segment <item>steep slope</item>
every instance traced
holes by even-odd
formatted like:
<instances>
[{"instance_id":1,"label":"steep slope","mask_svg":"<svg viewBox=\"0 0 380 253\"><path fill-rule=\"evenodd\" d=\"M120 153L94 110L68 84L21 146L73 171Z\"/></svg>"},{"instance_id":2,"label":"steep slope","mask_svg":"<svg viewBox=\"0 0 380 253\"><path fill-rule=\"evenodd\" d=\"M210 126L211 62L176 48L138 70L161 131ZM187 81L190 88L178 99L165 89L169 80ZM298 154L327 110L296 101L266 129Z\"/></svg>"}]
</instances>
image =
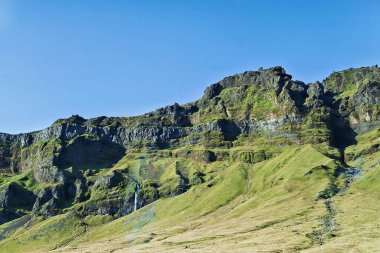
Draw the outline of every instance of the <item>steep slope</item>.
<instances>
[{"instance_id":1,"label":"steep slope","mask_svg":"<svg viewBox=\"0 0 380 253\"><path fill-rule=\"evenodd\" d=\"M184 105L175 104L138 117L84 119L79 116L58 120L49 128L34 133L14 135L0 134L0 252L42 252L51 250L75 252L156 251L252 251L346 251L350 249L373 251L379 246L377 240L379 216L376 211L378 199L376 178L379 168L380 122L379 117L380 69L376 66L333 73L321 83L307 84L294 80L280 67L245 72L224 79L208 87L200 100Z\"/></svg>"}]
</instances>

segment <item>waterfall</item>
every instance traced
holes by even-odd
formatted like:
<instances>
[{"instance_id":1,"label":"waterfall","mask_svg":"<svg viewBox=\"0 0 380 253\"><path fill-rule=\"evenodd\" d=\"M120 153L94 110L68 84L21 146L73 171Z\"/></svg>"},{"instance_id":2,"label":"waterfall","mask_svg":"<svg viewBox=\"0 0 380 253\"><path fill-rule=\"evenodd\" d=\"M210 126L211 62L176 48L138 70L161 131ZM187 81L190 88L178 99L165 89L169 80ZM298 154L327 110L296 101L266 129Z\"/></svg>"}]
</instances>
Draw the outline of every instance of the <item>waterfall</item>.
<instances>
[{"instance_id":1,"label":"waterfall","mask_svg":"<svg viewBox=\"0 0 380 253\"><path fill-rule=\"evenodd\" d=\"M134 200L134 211L138 210L137 209L137 202L138 200L137 191L135 191L134 196L135 197Z\"/></svg>"},{"instance_id":2,"label":"waterfall","mask_svg":"<svg viewBox=\"0 0 380 253\"><path fill-rule=\"evenodd\" d=\"M134 195L134 210L135 212L138 208L138 192L141 187L137 182L136 185L136 189Z\"/></svg>"}]
</instances>

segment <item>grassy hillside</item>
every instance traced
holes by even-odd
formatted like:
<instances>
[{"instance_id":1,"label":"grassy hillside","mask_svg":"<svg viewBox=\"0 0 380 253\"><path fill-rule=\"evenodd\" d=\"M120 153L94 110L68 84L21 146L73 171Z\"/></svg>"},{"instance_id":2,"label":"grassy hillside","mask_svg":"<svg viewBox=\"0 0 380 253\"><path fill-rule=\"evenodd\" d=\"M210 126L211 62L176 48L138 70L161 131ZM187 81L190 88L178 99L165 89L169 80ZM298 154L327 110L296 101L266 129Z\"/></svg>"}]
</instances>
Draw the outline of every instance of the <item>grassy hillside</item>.
<instances>
[{"instance_id":1,"label":"grassy hillside","mask_svg":"<svg viewBox=\"0 0 380 253\"><path fill-rule=\"evenodd\" d=\"M202 252L241 250L252 251L295 252L299 251L312 252L347 252L347 250L372 251L379 247L380 217L378 213L379 187L378 177L380 153L376 150L368 152L368 148L380 142L380 130L376 129L371 132L357 137L358 144L347 149L347 154L354 153L363 155L351 159L347 164L342 164L328 153L335 153L322 145L287 146L280 149L278 154L271 159L252 164L238 161L223 161L206 164L202 164L180 158L168 161L160 160L153 163L157 166L170 166L179 163L186 164L189 168L198 166L209 178L203 183L192 187L186 192L175 197L162 198L127 216L111 221L104 216L81 217L74 211L44 220L30 220L28 225L15 231L10 237L0 242L0 252L37 252L53 250L60 252L119 252L142 251L153 252L204 251ZM351 166L360 167L360 173L344 191L338 191L344 188L348 177L342 172ZM174 177L176 172L166 172L161 177ZM331 201L331 211L326 204L326 193ZM4 224L0 229L4 232L11 224ZM115 167L124 167L128 164L119 164Z\"/></svg>"},{"instance_id":2,"label":"grassy hillside","mask_svg":"<svg viewBox=\"0 0 380 253\"><path fill-rule=\"evenodd\" d=\"M77 115L56 121L51 127L32 133L16 135L0 134L0 252L257 252L376 252L380 247L380 192L380 127L379 100L380 68L374 66L333 73L321 83L307 84L294 80L280 67L248 71L228 77L208 87L200 100L183 105L174 104L140 116L125 118L113 118L101 117L87 120Z\"/></svg>"}]
</instances>

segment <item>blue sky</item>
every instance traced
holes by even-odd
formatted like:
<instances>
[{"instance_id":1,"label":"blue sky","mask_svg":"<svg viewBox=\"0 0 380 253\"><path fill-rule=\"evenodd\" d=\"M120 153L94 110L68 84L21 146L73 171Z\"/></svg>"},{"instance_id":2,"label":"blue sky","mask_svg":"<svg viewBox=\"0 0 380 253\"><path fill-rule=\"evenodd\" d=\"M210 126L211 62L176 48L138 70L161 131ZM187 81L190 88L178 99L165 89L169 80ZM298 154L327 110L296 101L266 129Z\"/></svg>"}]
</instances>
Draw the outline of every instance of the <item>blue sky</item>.
<instances>
[{"instance_id":1,"label":"blue sky","mask_svg":"<svg viewBox=\"0 0 380 253\"><path fill-rule=\"evenodd\" d=\"M247 70L282 65L296 79L308 82L322 79L333 71L354 67L380 64L380 1L348 0L281 1L269 0L198 0L123 1L111 0L70 0L60 1L38 0L0 0L0 132L16 133L37 130L47 127L56 119L78 114L87 118L99 116L126 116L140 114L175 102L184 103L195 100L201 96L206 86L226 76Z\"/></svg>"}]
</instances>

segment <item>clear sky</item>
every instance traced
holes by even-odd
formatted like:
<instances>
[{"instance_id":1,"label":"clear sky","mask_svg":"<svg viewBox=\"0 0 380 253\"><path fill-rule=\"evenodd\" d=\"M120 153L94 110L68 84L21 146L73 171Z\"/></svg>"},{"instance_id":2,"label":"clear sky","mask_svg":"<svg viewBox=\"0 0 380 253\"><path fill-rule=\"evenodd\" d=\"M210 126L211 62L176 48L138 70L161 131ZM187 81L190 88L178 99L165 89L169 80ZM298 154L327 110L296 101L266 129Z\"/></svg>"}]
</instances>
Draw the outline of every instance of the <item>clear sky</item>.
<instances>
[{"instance_id":1,"label":"clear sky","mask_svg":"<svg viewBox=\"0 0 380 253\"><path fill-rule=\"evenodd\" d=\"M380 1L348 0L283 0L187 0L136 0L132 1L122 0L68 0L62 1L40 0L0 0L0 132L16 133L43 129L57 119L79 114L87 118L99 116L125 116L141 114L169 104L190 102L200 97L207 86L226 76L247 70L282 65L295 79L310 82L322 79L333 71L354 67L380 64Z\"/></svg>"}]
</instances>

